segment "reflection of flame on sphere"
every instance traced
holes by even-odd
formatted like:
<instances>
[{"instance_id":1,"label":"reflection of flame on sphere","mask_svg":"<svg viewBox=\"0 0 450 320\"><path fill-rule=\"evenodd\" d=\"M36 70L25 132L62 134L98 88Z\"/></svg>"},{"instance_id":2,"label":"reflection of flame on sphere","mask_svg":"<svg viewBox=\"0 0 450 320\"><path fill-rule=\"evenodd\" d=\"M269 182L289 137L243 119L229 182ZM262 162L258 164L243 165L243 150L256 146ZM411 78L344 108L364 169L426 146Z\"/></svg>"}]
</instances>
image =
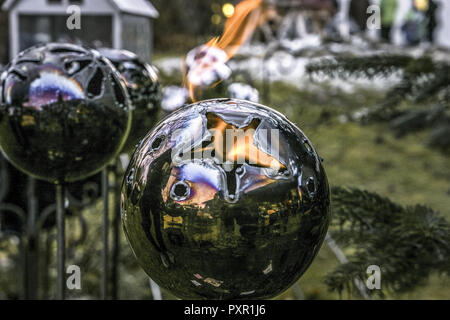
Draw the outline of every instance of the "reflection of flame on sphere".
<instances>
[{"instance_id":1,"label":"reflection of flame on sphere","mask_svg":"<svg viewBox=\"0 0 450 320\"><path fill-rule=\"evenodd\" d=\"M153 280L179 297L217 299L264 298L275 296L285 290L304 273L317 253L326 233L329 221L329 193L327 179L319 158L306 136L283 116L270 108L239 100L220 99L200 102L175 111L146 136L135 152L125 175L122 191L122 218L126 235L139 263ZM241 137L227 142L227 135L242 132Z\"/></svg>"}]
</instances>

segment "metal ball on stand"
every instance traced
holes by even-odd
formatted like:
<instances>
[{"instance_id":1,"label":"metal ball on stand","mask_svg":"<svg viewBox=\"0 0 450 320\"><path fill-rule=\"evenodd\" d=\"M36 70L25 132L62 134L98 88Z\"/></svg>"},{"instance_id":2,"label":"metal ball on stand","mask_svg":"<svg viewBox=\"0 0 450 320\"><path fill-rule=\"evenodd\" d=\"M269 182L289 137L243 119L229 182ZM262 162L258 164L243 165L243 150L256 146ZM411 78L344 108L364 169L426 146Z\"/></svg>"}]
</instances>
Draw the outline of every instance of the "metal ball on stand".
<instances>
[{"instance_id":1,"label":"metal ball on stand","mask_svg":"<svg viewBox=\"0 0 450 320\"><path fill-rule=\"evenodd\" d=\"M129 154L135 150L136 146L151 128L156 124L161 112L161 101L162 95L159 81L158 70L152 65L148 63L132 52L126 50L107 48L101 48L97 50L114 65L125 83L131 102L131 107L133 115L130 133L121 153L114 166L109 166L114 184L112 188L114 201L112 228L113 244L111 262L111 279L112 286L111 295L112 299L118 299L118 271L120 250L120 225L121 221L120 212L120 191L124 173L129 161ZM106 263L109 260L105 258Z\"/></svg>"},{"instance_id":2,"label":"metal ball on stand","mask_svg":"<svg viewBox=\"0 0 450 320\"><path fill-rule=\"evenodd\" d=\"M126 140L131 125L131 112L128 94L113 65L96 51L78 46L63 44L49 44L35 46L19 54L10 64L1 77L0 145L4 155L16 168L33 177L56 184L57 231L57 299L65 299L65 213L66 183L78 181L93 175L101 170L117 156ZM108 175L103 172L104 182ZM105 212L109 210L105 204Z\"/></svg>"},{"instance_id":3,"label":"metal ball on stand","mask_svg":"<svg viewBox=\"0 0 450 320\"><path fill-rule=\"evenodd\" d=\"M320 158L309 140L300 129L275 110L252 102L234 99L212 99L182 107L167 117L148 133L135 151L125 174L122 190L122 218L125 234L141 267L157 284L183 299L263 299L276 296L291 286L307 269L317 254L325 237L331 217L329 188L325 171Z\"/></svg>"}]
</instances>

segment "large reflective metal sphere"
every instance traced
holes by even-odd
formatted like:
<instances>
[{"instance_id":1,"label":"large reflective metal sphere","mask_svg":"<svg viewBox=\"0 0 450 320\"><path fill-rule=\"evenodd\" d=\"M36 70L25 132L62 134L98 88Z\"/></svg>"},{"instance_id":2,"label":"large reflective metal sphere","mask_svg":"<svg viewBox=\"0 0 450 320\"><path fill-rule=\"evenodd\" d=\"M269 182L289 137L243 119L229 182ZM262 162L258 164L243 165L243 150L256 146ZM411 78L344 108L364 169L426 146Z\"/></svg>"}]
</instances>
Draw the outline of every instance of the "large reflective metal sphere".
<instances>
[{"instance_id":1,"label":"large reflective metal sphere","mask_svg":"<svg viewBox=\"0 0 450 320\"><path fill-rule=\"evenodd\" d=\"M127 137L131 122L130 102L125 88L113 65L96 51L77 46L64 44L50 44L35 46L21 53L8 67L1 77L0 146L6 157L19 169L38 178L52 182L70 182L83 179L97 172L114 158L121 149Z\"/></svg>"},{"instance_id":2,"label":"large reflective metal sphere","mask_svg":"<svg viewBox=\"0 0 450 320\"><path fill-rule=\"evenodd\" d=\"M135 152L125 175L122 193L122 217L124 230L138 262L153 280L179 297L189 299L256 299L276 296L291 286L306 270L318 252L326 233L330 218L329 205L329 189L326 176L319 157L307 138L298 128L279 113L267 107L240 100L221 99L205 101L181 108L163 120L142 141Z\"/></svg>"},{"instance_id":3,"label":"large reflective metal sphere","mask_svg":"<svg viewBox=\"0 0 450 320\"><path fill-rule=\"evenodd\" d=\"M157 122L158 112L161 105L161 91L158 79L158 73L156 68L142 60L135 54L129 51L116 49L102 48L98 51L111 61L124 79L131 100L133 112L133 119L130 133L124 148L124 151L134 150L137 144Z\"/></svg>"}]
</instances>

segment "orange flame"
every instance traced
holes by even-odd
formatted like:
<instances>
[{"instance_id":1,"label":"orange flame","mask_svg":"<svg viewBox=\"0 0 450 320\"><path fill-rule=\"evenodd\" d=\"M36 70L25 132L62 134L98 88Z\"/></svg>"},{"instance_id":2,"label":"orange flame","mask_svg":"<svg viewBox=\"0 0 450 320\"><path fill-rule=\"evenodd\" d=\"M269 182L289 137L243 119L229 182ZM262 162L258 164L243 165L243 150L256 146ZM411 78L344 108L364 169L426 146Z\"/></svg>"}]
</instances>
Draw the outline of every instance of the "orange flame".
<instances>
[{"instance_id":1,"label":"orange flame","mask_svg":"<svg viewBox=\"0 0 450 320\"><path fill-rule=\"evenodd\" d=\"M192 156L203 155L207 150L209 155L213 157L221 163L230 165L237 169L237 166L245 163L262 168L270 168L279 172L285 170L286 166L273 156L265 152L258 147L254 140L255 132L259 125L260 120L254 118L246 127L239 128L225 121L220 117L213 113L206 113L207 124L207 128L212 134L212 143L205 146L201 145L190 150ZM219 189L201 181L191 181L187 179L183 181L189 185L191 192L189 197L182 200L172 199L177 203L181 205L192 205L201 208L206 208L206 202L212 200L216 195ZM161 194L164 202L168 201L172 187L179 179L178 169L172 168L171 174L168 181ZM245 189L245 193L263 187L276 181L264 174L260 174L252 184ZM173 224L175 219L169 220L168 218L168 223Z\"/></svg>"},{"instance_id":2,"label":"orange flame","mask_svg":"<svg viewBox=\"0 0 450 320\"><path fill-rule=\"evenodd\" d=\"M234 14L226 21L223 33L221 37L215 37L205 44L208 47L222 49L226 54L227 58L225 62L232 58L237 53L239 49L251 36L259 25L266 20L268 13L264 8L263 4L263 0L244 0L235 7ZM188 87L192 102L196 101L195 96L195 90L197 85L193 83L186 78L187 87ZM198 65L199 70L196 72L200 73L208 71L215 67L214 65L208 62L204 63L200 62ZM204 55L208 55L208 52Z\"/></svg>"},{"instance_id":3,"label":"orange flame","mask_svg":"<svg viewBox=\"0 0 450 320\"><path fill-rule=\"evenodd\" d=\"M226 21L223 34L220 38L214 38L207 43L208 46L220 48L226 52L229 59L234 56L241 46L248 40L255 30L262 22L264 19L264 13L262 5L263 0L245 0L236 6L234 14Z\"/></svg>"},{"instance_id":4,"label":"orange flame","mask_svg":"<svg viewBox=\"0 0 450 320\"><path fill-rule=\"evenodd\" d=\"M264 152L257 147L254 141L254 135L259 123L255 120L253 121L245 127L239 129L233 125L226 122L218 116L211 114L207 114L208 125L208 129L213 133L214 141L213 145L206 148L201 148L202 153L208 149L214 149L216 156L223 160L234 164L246 162L265 168L276 168L278 170L287 168L282 163L270 155ZM231 145L228 144L227 134L234 138ZM192 152L196 153L199 151L195 150Z\"/></svg>"}]
</instances>

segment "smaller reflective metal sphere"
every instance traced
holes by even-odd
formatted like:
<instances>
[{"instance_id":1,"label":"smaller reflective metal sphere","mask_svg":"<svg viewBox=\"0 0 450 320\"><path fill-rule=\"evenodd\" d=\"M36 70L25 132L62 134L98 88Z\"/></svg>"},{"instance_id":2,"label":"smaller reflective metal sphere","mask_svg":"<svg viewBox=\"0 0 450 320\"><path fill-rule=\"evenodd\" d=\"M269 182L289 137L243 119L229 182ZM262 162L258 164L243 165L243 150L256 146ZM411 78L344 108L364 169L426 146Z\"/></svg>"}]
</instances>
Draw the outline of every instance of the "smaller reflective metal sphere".
<instances>
[{"instance_id":1,"label":"smaller reflective metal sphere","mask_svg":"<svg viewBox=\"0 0 450 320\"><path fill-rule=\"evenodd\" d=\"M0 146L4 154L13 165L28 174L50 182L71 182L83 179L98 172L116 156L121 149L127 137L131 122L130 104L128 94L113 65L96 51L78 46L63 44L37 45L19 54L1 75L0 84L0 99L1 103L0 118Z\"/></svg>"},{"instance_id":2,"label":"smaller reflective metal sphere","mask_svg":"<svg viewBox=\"0 0 450 320\"><path fill-rule=\"evenodd\" d=\"M122 190L122 219L125 233L139 264L155 282L179 297L189 299L258 299L276 296L291 286L304 273L315 257L324 239L330 219L329 206L329 189L325 172L318 155L305 135L281 114L267 107L246 101L229 99L220 99L200 102L180 108L162 121L142 141L134 153L124 178Z\"/></svg>"},{"instance_id":3,"label":"smaller reflective metal sphere","mask_svg":"<svg viewBox=\"0 0 450 320\"><path fill-rule=\"evenodd\" d=\"M98 51L112 62L123 78L125 82L131 100L133 112L133 119L130 133L123 151L130 151L135 149L136 145L155 124L157 122L158 114L161 104L161 91L156 67L152 66L141 59L135 54L129 51L116 49L102 48Z\"/></svg>"}]
</instances>

